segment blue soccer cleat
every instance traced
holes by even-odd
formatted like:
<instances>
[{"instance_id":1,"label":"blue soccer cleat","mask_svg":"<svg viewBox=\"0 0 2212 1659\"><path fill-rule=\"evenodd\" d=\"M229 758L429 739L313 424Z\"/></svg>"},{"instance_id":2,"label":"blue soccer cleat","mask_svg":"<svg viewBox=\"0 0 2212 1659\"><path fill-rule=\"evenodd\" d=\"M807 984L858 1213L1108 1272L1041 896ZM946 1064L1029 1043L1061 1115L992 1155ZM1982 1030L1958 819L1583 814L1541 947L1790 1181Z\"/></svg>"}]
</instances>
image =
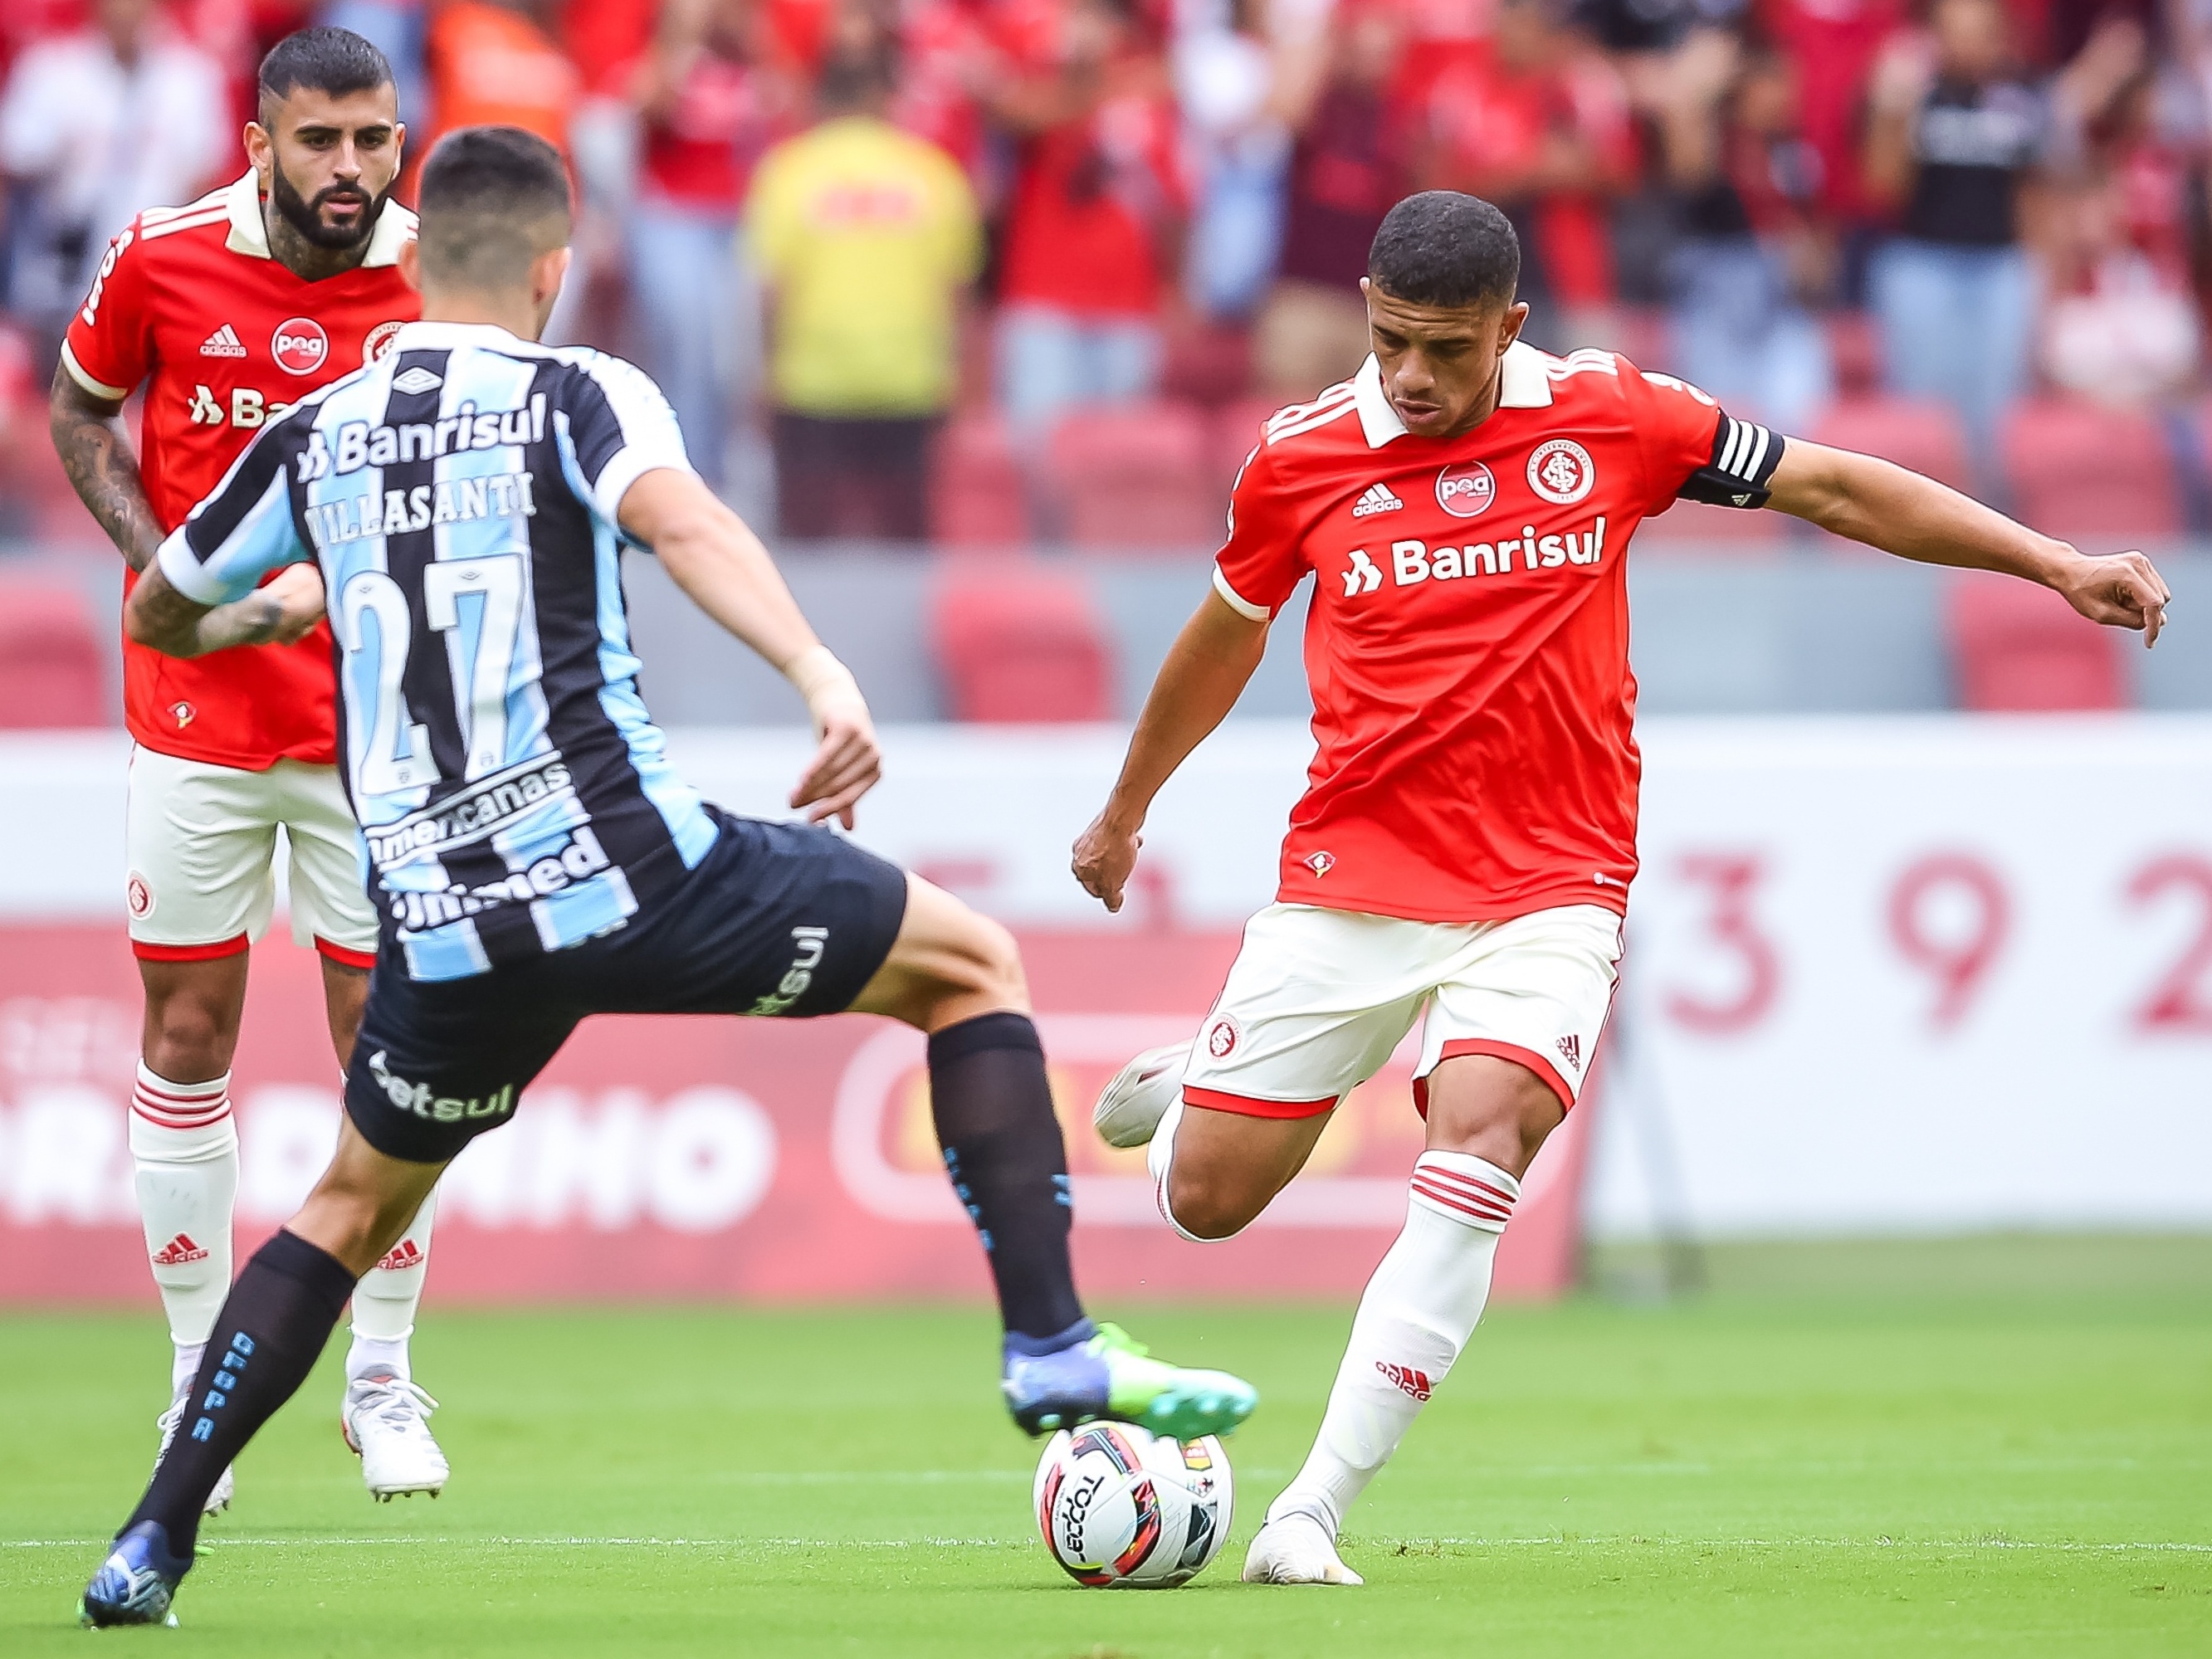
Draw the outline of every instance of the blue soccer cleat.
<instances>
[{"instance_id":1,"label":"blue soccer cleat","mask_svg":"<svg viewBox=\"0 0 2212 1659\"><path fill-rule=\"evenodd\" d=\"M192 1563L189 1557L179 1558L171 1553L166 1528L150 1520L133 1526L115 1540L110 1554L88 1583L79 1606L80 1621L89 1627L175 1623L170 1608L176 1589Z\"/></svg>"},{"instance_id":2,"label":"blue soccer cleat","mask_svg":"<svg viewBox=\"0 0 2212 1659\"><path fill-rule=\"evenodd\" d=\"M1006 1352L1001 1391L1018 1425L1030 1435L1042 1435L1100 1419L1126 1421L1179 1441L1229 1433L1247 1418L1257 1404L1256 1392L1244 1381L1224 1372L1182 1368L1150 1357L1147 1349L1110 1322L1084 1332L1064 1346L1045 1353L1022 1353L1010 1338Z\"/></svg>"}]
</instances>

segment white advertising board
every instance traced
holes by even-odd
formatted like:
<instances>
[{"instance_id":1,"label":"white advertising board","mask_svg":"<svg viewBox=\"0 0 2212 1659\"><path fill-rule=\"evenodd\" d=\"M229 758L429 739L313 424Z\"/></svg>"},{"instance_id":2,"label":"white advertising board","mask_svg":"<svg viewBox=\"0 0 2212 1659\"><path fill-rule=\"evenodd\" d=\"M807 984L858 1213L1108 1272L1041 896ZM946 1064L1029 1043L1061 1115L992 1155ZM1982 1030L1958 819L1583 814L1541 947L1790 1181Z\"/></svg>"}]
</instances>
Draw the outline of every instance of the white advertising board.
<instances>
[{"instance_id":1,"label":"white advertising board","mask_svg":"<svg viewBox=\"0 0 2212 1659\"><path fill-rule=\"evenodd\" d=\"M1638 1234L1666 1217L1709 1236L2042 1226L2212 1226L2212 718L2135 715L2071 718L1907 717L1647 720L1643 874L1636 884L1607 1116L1600 1122L1589 1218L1601 1234ZM1271 896L1277 842L1311 747L1302 726L1253 720L1224 728L1170 786L1147 830L1146 872L1124 916L1109 920L1067 875L1068 845L1100 802L1121 753L1119 730L908 727L886 732L886 781L863 806L860 839L1027 927L1231 927ZM0 738L0 791L20 809L0 820L0 924L120 916L123 744L104 737ZM673 757L714 799L734 810L779 817L807 746L794 732L691 730L672 734Z\"/></svg>"}]
</instances>

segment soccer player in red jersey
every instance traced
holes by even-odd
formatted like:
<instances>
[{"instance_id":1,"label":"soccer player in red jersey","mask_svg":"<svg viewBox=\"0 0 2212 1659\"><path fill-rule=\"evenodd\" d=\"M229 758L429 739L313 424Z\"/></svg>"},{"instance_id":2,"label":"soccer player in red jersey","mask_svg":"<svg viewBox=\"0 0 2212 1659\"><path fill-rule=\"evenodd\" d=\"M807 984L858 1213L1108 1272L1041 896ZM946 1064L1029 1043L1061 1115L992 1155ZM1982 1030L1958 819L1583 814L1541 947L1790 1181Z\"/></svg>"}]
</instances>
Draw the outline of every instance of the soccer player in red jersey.
<instances>
[{"instance_id":1,"label":"soccer player in red jersey","mask_svg":"<svg viewBox=\"0 0 2212 1659\"><path fill-rule=\"evenodd\" d=\"M1304 643L1318 750L1284 844L1278 902L1259 913L1196 1042L1139 1055L1100 1097L1096 1122L1111 1145L1146 1143L1164 1215L1188 1238L1222 1239L1249 1224L1304 1164L1334 1107L1425 1017L1416 1097L1427 1125L1403 1230L1365 1290L1315 1448L1254 1540L1243 1576L1260 1582L1358 1583L1334 1548L1344 1512L1385 1461L1468 1340L1486 1299L1495 1250L1532 1158L1574 1103L1610 1006L1635 851L1638 774L1624 556L1637 524L1680 498L1785 513L1911 560L2002 571L2052 587L2092 620L2158 636L2168 590L2140 553L2092 557L1894 465L1784 437L1726 414L1698 389L1596 350L1554 359L1519 343L1518 246L1504 215L1475 198L1434 191L1400 202L1376 235L1364 287L1374 354L1352 380L1274 416L1238 479L1212 589L1161 667L1108 804L1075 845L1074 872L1090 891L1118 910L1157 790L1231 708L1261 659L1270 620L1309 572L1316 581Z\"/></svg>"},{"instance_id":2,"label":"soccer player in red jersey","mask_svg":"<svg viewBox=\"0 0 2212 1659\"><path fill-rule=\"evenodd\" d=\"M261 64L258 118L244 130L250 172L187 206L147 210L114 240L71 326L51 396L52 437L79 495L125 557L127 592L162 540L223 477L260 428L294 403L378 356L421 307L397 265L414 216L387 200L404 143L390 67L370 42L340 29L307 29L280 42ZM362 890L357 830L337 773L332 644L313 591L281 643L240 647L187 663L125 641L125 718L136 742L128 792L126 906L145 996L142 1057L130 1129L142 1222L175 1344L172 1406L161 1420L164 1453L232 1274L232 1213L240 1164L228 1082L245 1000L249 945L270 920L277 828L288 839L292 931L319 952L330 1030L342 1068L349 1056L376 949L377 921ZM425 1271L434 1206L430 1205L356 1294L342 1422L378 1497L441 1488L448 1468L423 1419L434 1403L411 1382L407 1345ZM125 398L143 386L143 454L134 454L121 416ZM228 1474L210 1506L229 1502Z\"/></svg>"}]
</instances>

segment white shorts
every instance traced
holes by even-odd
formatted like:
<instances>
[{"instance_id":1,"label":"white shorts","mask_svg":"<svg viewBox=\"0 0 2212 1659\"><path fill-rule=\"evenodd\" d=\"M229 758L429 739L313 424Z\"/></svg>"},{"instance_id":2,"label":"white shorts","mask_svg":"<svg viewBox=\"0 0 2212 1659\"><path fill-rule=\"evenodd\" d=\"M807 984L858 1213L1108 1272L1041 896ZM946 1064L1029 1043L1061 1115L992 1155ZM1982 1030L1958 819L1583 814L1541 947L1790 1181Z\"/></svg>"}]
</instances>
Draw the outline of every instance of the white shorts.
<instances>
[{"instance_id":1,"label":"white shorts","mask_svg":"<svg viewBox=\"0 0 2212 1659\"><path fill-rule=\"evenodd\" d=\"M1202 1026L1183 1080L1186 1103L1249 1115L1302 1118L1327 1111L1381 1069L1418 1018L1425 1013L1415 1099L1425 1109L1425 1079L1443 1060L1480 1053L1514 1060L1537 1073L1571 1109L1593 1055L1610 1006L1621 948L1622 917L1595 904L1555 908L1494 923L1439 924L1279 902L1253 916L1221 995Z\"/></svg>"},{"instance_id":2,"label":"white shorts","mask_svg":"<svg viewBox=\"0 0 2212 1659\"><path fill-rule=\"evenodd\" d=\"M127 902L134 953L143 960L206 960L240 952L265 932L274 910L276 828L287 832L291 927L295 939L351 967L372 966L377 945L377 917L363 892L359 833L336 769L282 759L267 771L246 770L169 756L142 746L134 749L130 771L126 827Z\"/></svg>"}]
</instances>

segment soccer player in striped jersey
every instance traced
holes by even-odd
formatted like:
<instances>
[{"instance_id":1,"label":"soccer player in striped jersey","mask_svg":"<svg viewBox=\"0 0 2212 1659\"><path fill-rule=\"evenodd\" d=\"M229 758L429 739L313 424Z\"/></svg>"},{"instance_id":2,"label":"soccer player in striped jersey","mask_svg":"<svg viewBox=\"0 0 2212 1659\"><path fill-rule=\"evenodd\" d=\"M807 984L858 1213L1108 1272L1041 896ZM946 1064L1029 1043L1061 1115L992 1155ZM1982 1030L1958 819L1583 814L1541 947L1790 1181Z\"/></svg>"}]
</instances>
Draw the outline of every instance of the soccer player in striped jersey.
<instances>
[{"instance_id":1,"label":"soccer player in striped jersey","mask_svg":"<svg viewBox=\"0 0 2212 1659\"><path fill-rule=\"evenodd\" d=\"M245 130L250 169L231 184L183 207L146 210L114 240L70 330L51 398L52 438L79 495L124 556L127 593L160 545L272 418L377 355L420 307L397 266L414 216L388 198L404 145L391 68L370 42L344 30L313 27L280 40L260 65L258 118ZM292 933L319 954L329 1027L342 1068L349 1059L376 945L375 915L362 889L353 823L336 767L334 693L327 629L318 623L301 637L181 663L125 639L125 715L134 741L125 827L129 933L145 991L142 1054L129 1126L137 1197L173 1344L171 1404L158 1420L166 1455L211 1326L231 1283L239 1151L228 1084L246 997L249 948L270 921L279 827L287 837ZM441 1489L449 1468L426 1419L436 1403L412 1381L410 1339L428 1267L434 1202L430 1200L356 1295L340 1424L378 1498ZM134 453L121 411L133 389L143 389L143 453ZM209 1501L227 1506L233 1485L227 1471Z\"/></svg>"},{"instance_id":2,"label":"soccer player in striped jersey","mask_svg":"<svg viewBox=\"0 0 2212 1659\"><path fill-rule=\"evenodd\" d=\"M2087 617L2158 636L2168 591L2140 553L2092 557L1887 462L1805 443L1726 414L1697 388L1600 351L1554 359L1519 343L1518 244L1505 216L1478 198L1437 191L1399 203L1375 237L1364 288L1374 352L1354 378L1273 417L1241 473L1212 588L1161 668L1106 808L1075 845L1078 879L1117 910L1155 793L1232 706L1260 659L1272 617L1308 574L1316 581L1305 637L1319 749L1281 853L1278 902L1257 915L1198 1041L1139 1055L1101 1095L1094 1121L1111 1146L1148 1145L1163 1213L1188 1239L1223 1239L1250 1223L1304 1164L1335 1106L1424 1021L1415 1099L1427 1126L1402 1232L1367 1286L1314 1449L1252 1543L1244 1577L1269 1583L1358 1583L1334 1547L1341 1519L1455 1361L1485 1306L1494 1253L1534 1153L1575 1103L1609 1010L1636 849L1638 758L1625 560L1637 524L1680 499L1785 512L1911 560L2002 571L2052 587Z\"/></svg>"},{"instance_id":3,"label":"soccer player in striped jersey","mask_svg":"<svg viewBox=\"0 0 2212 1659\"><path fill-rule=\"evenodd\" d=\"M580 1019L595 1012L885 1015L927 1032L933 1116L951 1178L980 1231L1003 1314L1002 1394L1018 1425L1034 1434L1110 1414L1183 1438L1232 1429L1255 1403L1239 1378L1171 1366L1086 1316L1072 1279L1067 1164L1018 954L1006 930L836 834L879 772L872 722L854 678L816 638L757 538L697 479L661 392L636 368L595 352L535 344L568 264L569 188L558 153L528 133L466 128L442 140L422 173L420 240L402 255L422 284L425 315L382 361L307 399L267 431L159 554L127 607L133 637L181 657L301 633L328 602L337 643L343 765L380 912L378 963L350 1070L338 1153L301 1210L240 1273L186 1401L186 1425L86 1594L85 1617L97 1625L158 1620L190 1562L201 1503L222 1468L307 1375L352 1285L388 1249L453 1156L505 1120ZM791 799L807 823L739 819L705 803L672 769L639 693L619 579L624 544L648 547L702 609L785 672L806 702L821 742Z\"/></svg>"}]
</instances>

